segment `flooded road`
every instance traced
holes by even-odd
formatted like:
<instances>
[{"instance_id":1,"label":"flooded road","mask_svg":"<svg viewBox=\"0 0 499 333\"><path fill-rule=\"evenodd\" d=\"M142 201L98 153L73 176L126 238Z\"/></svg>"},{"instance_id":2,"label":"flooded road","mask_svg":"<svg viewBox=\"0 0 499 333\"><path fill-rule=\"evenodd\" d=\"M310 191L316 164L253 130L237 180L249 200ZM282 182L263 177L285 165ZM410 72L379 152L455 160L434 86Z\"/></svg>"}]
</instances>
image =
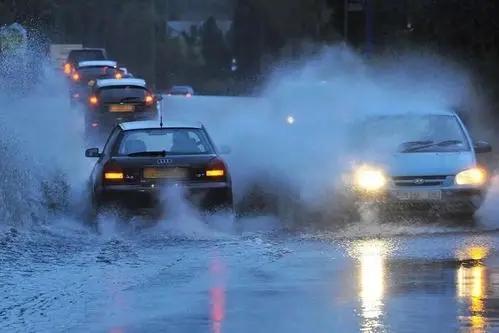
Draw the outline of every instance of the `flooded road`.
<instances>
[{"instance_id":1,"label":"flooded road","mask_svg":"<svg viewBox=\"0 0 499 333\"><path fill-rule=\"evenodd\" d=\"M498 232L465 232L427 233L380 238L350 239L322 233L315 235L282 235L267 233L255 233L239 236L204 231L195 235L174 236L157 228L137 233L117 233L98 236L75 228L72 234L62 234L49 229L28 232L7 232L1 240L0 259L1 264L0 279L0 321L3 332L131 332L302 332L306 331L325 332L492 332L499 307L499 258L497 254Z\"/></svg>"},{"instance_id":2,"label":"flooded road","mask_svg":"<svg viewBox=\"0 0 499 333\"><path fill-rule=\"evenodd\" d=\"M81 116L68 109L65 95L46 100L34 100L12 108L21 112L2 114L2 142L10 158L2 160L0 198L0 333L89 333L210 332L214 333L297 332L474 332L499 332L495 325L499 307L497 286L499 282L498 229L497 190L490 194L491 200L482 210L480 222L474 226L441 225L412 222L397 224L376 223L368 220L334 232L318 231L289 234L276 231L265 222L253 220L243 221L248 229L242 235L200 225L188 217L162 222L156 227L140 231L116 228L111 220L103 220L101 235L88 231L78 222L64 216L53 217L40 193L46 194L38 184L43 181L53 184L53 175L64 175L63 184L69 184L77 199L91 169L91 164L83 156ZM228 102L224 108L214 105L204 117L213 119L211 128L231 107L238 109L243 107ZM62 186L49 191L50 202L60 203L66 187ZM226 132L214 130L214 137L222 143ZM40 123L50 129L40 136ZM195 106L189 105L189 110L200 109L204 101ZM236 166L245 166L248 161L242 158ZM234 133L248 124L244 124L233 128ZM252 142L243 138L240 147ZM49 105L41 112L37 112L40 105Z\"/></svg>"}]
</instances>

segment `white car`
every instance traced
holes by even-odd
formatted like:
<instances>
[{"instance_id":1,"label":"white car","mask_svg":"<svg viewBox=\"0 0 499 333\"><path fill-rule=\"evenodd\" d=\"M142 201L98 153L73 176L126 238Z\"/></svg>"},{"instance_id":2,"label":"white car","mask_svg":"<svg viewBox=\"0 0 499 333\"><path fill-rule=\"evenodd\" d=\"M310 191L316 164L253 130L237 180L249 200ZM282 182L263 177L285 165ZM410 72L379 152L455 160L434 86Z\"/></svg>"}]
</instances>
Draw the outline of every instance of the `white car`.
<instances>
[{"instance_id":1,"label":"white car","mask_svg":"<svg viewBox=\"0 0 499 333\"><path fill-rule=\"evenodd\" d=\"M354 122L351 127L347 147L351 167L343 177L342 189L346 184L349 201L355 203L352 209L357 209L358 204L367 203L376 204L383 212L404 211L434 212L438 214L470 219L481 206L487 193L490 181L489 170L479 162L479 154L492 152L490 144L484 141L473 141L460 117L453 111L442 110L437 112L375 115Z\"/></svg>"}]
</instances>

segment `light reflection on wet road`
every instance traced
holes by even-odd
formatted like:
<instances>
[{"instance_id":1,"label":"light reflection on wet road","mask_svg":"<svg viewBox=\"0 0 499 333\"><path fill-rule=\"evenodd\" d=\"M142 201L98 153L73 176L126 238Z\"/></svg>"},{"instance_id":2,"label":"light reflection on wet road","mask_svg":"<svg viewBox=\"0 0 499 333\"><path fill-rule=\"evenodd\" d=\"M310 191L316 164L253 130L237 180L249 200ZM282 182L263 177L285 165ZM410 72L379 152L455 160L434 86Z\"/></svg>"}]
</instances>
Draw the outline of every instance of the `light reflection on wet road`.
<instances>
[{"instance_id":1,"label":"light reflection on wet road","mask_svg":"<svg viewBox=\"0 0 499 333\"><path fill-rule=\"evenodd\" d=\"M123 237L110 240L91 235L59 242L46 235L34 243L20 234L15 240L4 241L1 253L0 292L2 296L0 311L1 332L87 332L132 333L165 331L172 332L333 332L493 332L494 317L499 318L499 260L496 254L497 234L468 235L451 233L444 235L416 235L412 237L356 240L315 239L299 237L262 235L205 240L153 239L143 236ZM25 249L16 257L5 256L9 248ZM39 252L37 257L26 253L28 242L32 252ZM49 259L43 262L37 260L44 256Z\"/></svg>"}]
</instances>

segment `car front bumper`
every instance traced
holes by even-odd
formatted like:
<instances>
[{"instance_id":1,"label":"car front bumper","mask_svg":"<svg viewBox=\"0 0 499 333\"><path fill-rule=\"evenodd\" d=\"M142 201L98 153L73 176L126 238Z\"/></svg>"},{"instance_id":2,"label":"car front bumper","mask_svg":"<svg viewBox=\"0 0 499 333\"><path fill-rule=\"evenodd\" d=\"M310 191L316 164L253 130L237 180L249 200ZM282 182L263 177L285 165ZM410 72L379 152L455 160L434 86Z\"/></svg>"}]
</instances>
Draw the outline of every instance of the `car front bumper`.
<instances>
[{"instance_id":1,"label":"car front bumper","mask_svg":"<svg viewBox=\"0 0 499 333\"><path fill-rule=\"evenodd\" d=\"M375 204L385 208L409 211L427 210L430 209L448 213L462 213L460 212L472 213L480 208L485 198L487 191L487 187L467 186L404 186L402 187L393 186L379 191L371 191L353 190L352 193L355 204Z\"/></svg>"},{"instance_id":2,"label":"car front bumper","mask_svg":"<svg viewBox=\"0 0 499 333\"><path fill-rule=\"evenodd\" d=\"M233 210L233 197L232 188L230 184L226 182L186 182L178 183L138 185L109 185L98 188L95 193L95 203L99 206L116 206L130 210L139 210L155 208L160 208L165 204L181 205L184 200L202 211Z\"/></svg>"}]
</instances>

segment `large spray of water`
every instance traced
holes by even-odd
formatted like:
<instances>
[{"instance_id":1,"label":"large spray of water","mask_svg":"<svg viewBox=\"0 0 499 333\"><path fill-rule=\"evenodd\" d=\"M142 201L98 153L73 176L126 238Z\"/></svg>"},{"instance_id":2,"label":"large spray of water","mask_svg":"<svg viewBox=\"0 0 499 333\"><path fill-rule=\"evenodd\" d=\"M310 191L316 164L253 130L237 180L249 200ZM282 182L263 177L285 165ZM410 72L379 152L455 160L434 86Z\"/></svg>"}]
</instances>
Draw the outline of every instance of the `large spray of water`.
<instances>
[{"instance_id":1,"label":"large spray of water","mask_svg":"<svg viewBox=\"0 0 499 333\"><path fill-rule=\"evenodd\" d=\"M298 214L308 206L322 205L326 194L331 192L340 173L347 167L344 141L349 135L346 124L357 118L381 112L402 113L464 105L469 111L476 112L475 106L484 104L478 99L468 73L454 64L435 56L407 53L399 57L366 60L351 50L341 46L324 49L320 54L303 61L303 65L289 69L283 64L274 73L260 96L248 98L242 97L232 98L199 96L188 99L167 99L162 103L166 118L194 120L204 122L217 143L231 145L233 154L226 156L233 174L235 197L239 208L246 212L260 209L284 217ZM21 99L12 99L5 92L0 95L1 103L2 179L1 196L2 218L7 224L28 219L46 212L47 203L60 204L65 200L77 205L91 169L91 162L83 157L82 113L68 107L67 87L58 73L46 68L43 82ZM296 121L290 124L285 120L291 114ZM472 113L472 118L483 119L483 115Z\"/></svg>"}]
</instances>

